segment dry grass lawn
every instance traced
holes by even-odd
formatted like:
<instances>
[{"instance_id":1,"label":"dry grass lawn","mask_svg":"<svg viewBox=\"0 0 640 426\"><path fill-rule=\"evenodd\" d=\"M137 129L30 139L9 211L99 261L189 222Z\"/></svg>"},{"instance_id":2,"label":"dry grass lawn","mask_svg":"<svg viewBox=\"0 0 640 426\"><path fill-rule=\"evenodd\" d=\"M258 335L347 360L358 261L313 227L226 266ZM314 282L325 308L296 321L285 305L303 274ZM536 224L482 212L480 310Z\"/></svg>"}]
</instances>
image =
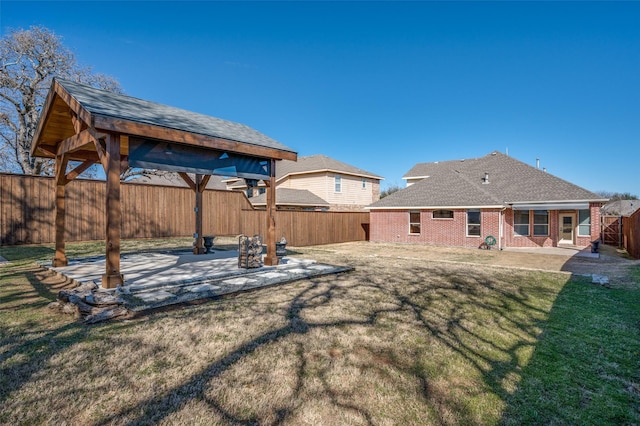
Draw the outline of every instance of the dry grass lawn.
<instances>
[{"instance_id":1,"label":"dry grass lawn","mask_svg":"<svg viewBox=\"0 0 640 426\"><path fill-rule=\"evenodd\" d=\"M559 297L564 292L589 290L593 297L613 297L611 292L629 292L638 300L637 278L630 274L624 289L605 289L572 278L567 274L495 267L506 260L489 260L495 253L441 250L437 256L413 247L381 246L359 243L296 250L296 255L356 267L354 272L291 283L141 316L132 320L87 326L46 308L61 284L26 260L2 267L0 283L0 390L0 424L71 424L76 425L139 424L207 425L220 424L357 425L477 425L518 423L527 416L519 406L523 383ZM614 375L630 405L640 403L640 378L617 359L619 369L610 366L601 374ZM626 330L625 341L631 365L637 367L639 330ZM640 423L640 412L624 403L613 411L627 424ZM540 422L562 424L569 418L561 411ZM587 411L587 419L610 419L596 416L585 405L575 408Z\"/></svg>"}]
</instances>

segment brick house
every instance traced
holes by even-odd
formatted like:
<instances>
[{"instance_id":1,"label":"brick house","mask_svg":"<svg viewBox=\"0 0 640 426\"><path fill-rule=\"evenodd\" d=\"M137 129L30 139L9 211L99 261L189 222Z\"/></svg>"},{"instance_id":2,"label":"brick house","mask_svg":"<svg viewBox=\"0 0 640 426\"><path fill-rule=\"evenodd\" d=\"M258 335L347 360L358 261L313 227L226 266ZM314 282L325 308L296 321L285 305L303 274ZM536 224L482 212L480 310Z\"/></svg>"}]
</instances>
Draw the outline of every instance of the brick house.
<instances>
[{"instance_id":1,"label":"brick house","mask_svg":"<svg viewBox=\"0 0 640 426\"><path fill-rule=\"evenodd\" d=\"M499 152L493 152L481 158L417 164L404 176L408 186L370 205L370 240L377 242L393 242L471 247L480 247L488 236L494 237L498 248L511 247L547 247L565 245L585 247L600 236L600 208L607 200L596 194Z\"/></svg>"},{"instance_id":2,"label":"brick house","mask_svg":"<svg viewBox=\"0 0 640 426\"><path fill-rule=\"evenodd\" d=\"M380 181L384 178L367 171L323 155L311 155L313 156L298 157L297 161L282 160L276 164L276 202L279 208L285 206L277 199L286 200L287 208L317 209L336 211L360 211L379 199L380 191ZM260 181L255 188L249 188L245 179L230 179L226 181L228 189L246 191L250 201L257 206L264 202L264 197L259 197L264 191L264 184ZM284 188L288 191L279 191Z\"/></svg>"}]
</instances>

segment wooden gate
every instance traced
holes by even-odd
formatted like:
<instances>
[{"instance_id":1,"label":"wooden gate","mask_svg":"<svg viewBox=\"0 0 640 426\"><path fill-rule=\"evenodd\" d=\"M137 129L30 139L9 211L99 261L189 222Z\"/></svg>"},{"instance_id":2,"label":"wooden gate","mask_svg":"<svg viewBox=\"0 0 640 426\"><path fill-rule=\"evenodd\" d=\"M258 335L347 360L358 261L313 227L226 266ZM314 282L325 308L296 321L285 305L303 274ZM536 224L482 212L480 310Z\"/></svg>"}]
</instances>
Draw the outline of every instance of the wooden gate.
<instances>
[{"instance_id":1,"label":"wooden gate","mask_svg":"<svg viewBox=\"0 0 640 426\"><path fill-rule=\"evenodd\" d=\"M620 247L622 246L622 217L618 216L602 216L602 230L601 228L602 242L605 244Z\"/></svg>"}]
</instances>

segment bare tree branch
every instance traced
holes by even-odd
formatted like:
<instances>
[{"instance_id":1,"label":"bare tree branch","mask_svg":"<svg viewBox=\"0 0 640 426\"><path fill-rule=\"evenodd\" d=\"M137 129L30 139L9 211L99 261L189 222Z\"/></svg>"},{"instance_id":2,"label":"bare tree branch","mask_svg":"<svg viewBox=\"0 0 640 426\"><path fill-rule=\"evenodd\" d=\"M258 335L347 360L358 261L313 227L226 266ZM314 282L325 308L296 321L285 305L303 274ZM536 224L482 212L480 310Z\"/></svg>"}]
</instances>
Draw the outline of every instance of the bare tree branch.
<instances>
[{"instance_id":1,"label":"bare tree branch","mask_svg":"<svg viewBox=\"0 0 640 426\"><path fill-rule=\"evenodd\" d=\"M53 174L54 168L51 160L31 157L30 152L33 137L37 128L39 116L53 77L57 77L72 80L119 93L123 92L118 82L110 76L92 73L91 68L79 66L73 53L63 45L60 37L46 27L34 26L28 29L9 32L0 39L0 170L30 174Z\"/></svg>"}]
</instances>

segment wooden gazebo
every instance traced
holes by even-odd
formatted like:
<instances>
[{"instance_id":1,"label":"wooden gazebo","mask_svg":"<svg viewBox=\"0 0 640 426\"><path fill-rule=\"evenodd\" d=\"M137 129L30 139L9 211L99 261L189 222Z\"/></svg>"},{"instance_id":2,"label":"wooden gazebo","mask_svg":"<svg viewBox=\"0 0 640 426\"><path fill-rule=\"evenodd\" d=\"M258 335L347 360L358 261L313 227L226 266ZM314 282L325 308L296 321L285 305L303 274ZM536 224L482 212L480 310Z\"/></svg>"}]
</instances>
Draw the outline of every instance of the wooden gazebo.
<instances>
[{"instance_id":1,"label":"wooden gazebo","mask_svg":"<svg viewBox=\"0 0 640 426\"><path fill-rule=\"evenodd\" d=\"M245 125L119 94L112 93L74 82L54 79L42 111L31 149L32 156L52 158L56 161L55 246L54 266L64 266L68 262L65 253L65 186L93 164L100 163L104 169L106 180L105 212L106 216L106 269L102 279L103 288L113 288L123 283L120 267L120 233L121 227L120 174L129 167L139 167L178 172L194 192L196 224L194 253L203 253L202 224L202 194L211 175L237 176L253 181L263 180L267 186L266 237L267 253L264 264L275 265L278 261L275 251L275 173L276 161L285 159L296 161L296 152L261 133ZM69 161L81 162L75 169L67 170ZM190 178L189 173L195 174L195 180Z\"/></svg>"}]
</instances>

